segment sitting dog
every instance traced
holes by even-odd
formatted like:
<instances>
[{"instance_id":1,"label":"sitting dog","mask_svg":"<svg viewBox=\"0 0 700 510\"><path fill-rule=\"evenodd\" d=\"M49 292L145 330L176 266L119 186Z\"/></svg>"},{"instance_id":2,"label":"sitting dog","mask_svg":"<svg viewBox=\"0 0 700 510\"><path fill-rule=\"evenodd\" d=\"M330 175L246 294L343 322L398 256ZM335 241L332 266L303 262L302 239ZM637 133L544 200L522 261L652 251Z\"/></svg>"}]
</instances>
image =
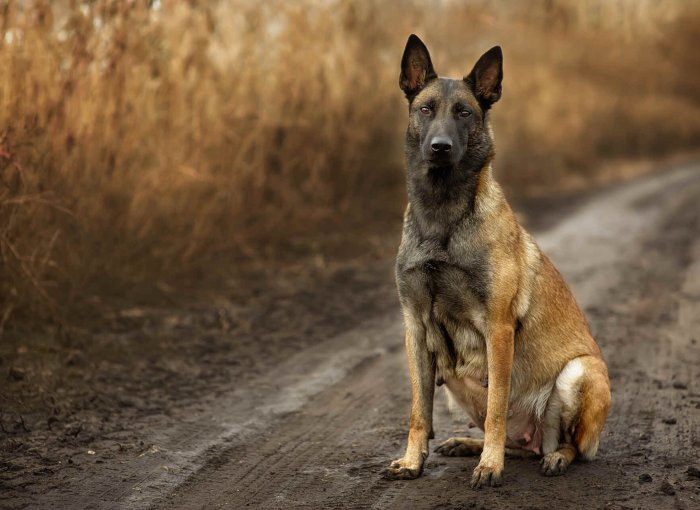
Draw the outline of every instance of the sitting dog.
<instances>
[{"instance_id":1,"label":"sitting dog","mask_svg":"<svg viewBox=\"0 0 700 510\"><path fill-rule=\"evenodd\" d=\"M434 387L444 383L450 396L484 432L484 439L451 438L435 450L446 455L482 455L470 481L473 487L501 485L505 449L542 455L541 465L544 475L562 475L576 456L594 459L611 400L607 368L584 317L563 278L516 219L492 173L494 146L488 112L501 95L503 71L501 47L494 47L479 58L471 72L462 79L437 78L427 48L417 36L410 35L401 62L400 86L409 101L409 118L405 141L409 201L404 217L402 238L396 262L396 278L405 324L405 342L412 388L412 403L407 447L404 457L391 463L384 475L391 479L411 479L420 476L428 453L428 441L433 437L432 418Z\"/></svg>"}]
</instances>

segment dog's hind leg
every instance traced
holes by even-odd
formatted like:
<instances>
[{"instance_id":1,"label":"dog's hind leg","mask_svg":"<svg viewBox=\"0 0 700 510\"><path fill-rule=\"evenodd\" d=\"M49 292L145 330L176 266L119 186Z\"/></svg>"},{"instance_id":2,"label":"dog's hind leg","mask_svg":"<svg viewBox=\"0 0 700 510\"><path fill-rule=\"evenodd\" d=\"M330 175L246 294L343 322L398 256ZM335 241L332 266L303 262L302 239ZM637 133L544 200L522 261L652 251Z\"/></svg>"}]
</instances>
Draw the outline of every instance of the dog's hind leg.
<instances>
[{"instance_id":1,"label":"dog's hind leg","mask_svg":"<svg viewBox=\"0 0 700 510\"><path fill-rule=\"evenodd\" d=\"M454 437L447 440L434 449L434 452L438 453L444 456L473 456L480 455L483 449L484 442L483 439L464 437Z\"/></svg>"},{"instance_id":2,"label":"dog's hind leg","mask_svg":"<svg viewBox=\"0 0 700 510\"><path fill-rule=\"evenodd\" d=\"M548 476L563 475L579 452L584 459L590 460L594 457L598 447L600 433L605 421L610 402L610 393L606 367L602 359L591 356L583 356L569 362L558 377L544 417L544 429L542 449L544 456L542 460L542 473Z\"/></svg>"},{"instance_id":3,"label":"dog's hind leg","mask_svg":"<svg viewBox=\"0 0 700 510\"><path fill-rule=\"evenodd\" d=\"M558 449L544 455L541 461L541 470L544 475L549 476L556 476L564 474L571 463L577 455L577 450L571 441L570 435L566 435L563 442L558 445Z\"/></svg>"},{"instance_id":4,"label":"dog's hind leg","mask_svg":"<svg viewBox=\"0 0 700 510\"><path fill-rule=\"evenodd\" d=\"M484 441L483 439L467 437L454 437L447 440L435 448L434 452L438 453L444 456L475 456L480 455L483 449ZM505 454L514 457L525 457L538 456L534 452L517 448L505 448Z\"/></svg>"}]
</instances>

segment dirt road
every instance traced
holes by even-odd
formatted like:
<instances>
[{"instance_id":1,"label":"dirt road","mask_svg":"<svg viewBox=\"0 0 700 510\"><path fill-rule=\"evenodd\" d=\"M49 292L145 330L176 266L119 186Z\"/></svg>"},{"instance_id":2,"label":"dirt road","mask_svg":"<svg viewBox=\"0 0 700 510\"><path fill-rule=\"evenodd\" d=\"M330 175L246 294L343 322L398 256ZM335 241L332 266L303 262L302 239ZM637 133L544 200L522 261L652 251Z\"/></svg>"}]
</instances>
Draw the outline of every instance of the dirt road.
<instances>
[{"instance_id":1,"label":"dirt road","mask_svg":"<svg viewBox=\"0 0 700 510\"><path fill-rule=\"evenodd\" d=\"M87 454L69 456L81 469L55 469L48 481L30 486L6 482L0 506L39 508L427 508L654 508L700 508L700 199L700 165L688 165L608 189L594 195L554 219L530 205L531 217L525 217L542 249L549 254L571 285L609 364L614 402L596 461L574 464L564 477L543 478L536 460L507 459L503 487L473 491L467 485L478 458L445 458L432 453L420 480L385 482L378 473L393 459L401 456L405 444L410 398L399 308L394 294L390 259L379 259L371 269L343 269L330 279L291 294L266 311L272 324L281 307L294 308L296 317L286 316L277 327L294 331L294 338L262 337L239 343L231 332L211 338L211 349L226 349L229 357L216 368L236 375L193 389L186 397L171 399L166 412L133 414L129 429L138 430L143 448L114 453L97 463ZM466 434L466 420L448 413L441 389L436 398L435 446L448 437ZM345 289L350 317L338 311L337 283ZM368 309L376 310L362 323L351 318ZM309 308L297 310L300 294ZM300 323L296 315L306 313L307 320Z\"/></svg>"}]
</instances>

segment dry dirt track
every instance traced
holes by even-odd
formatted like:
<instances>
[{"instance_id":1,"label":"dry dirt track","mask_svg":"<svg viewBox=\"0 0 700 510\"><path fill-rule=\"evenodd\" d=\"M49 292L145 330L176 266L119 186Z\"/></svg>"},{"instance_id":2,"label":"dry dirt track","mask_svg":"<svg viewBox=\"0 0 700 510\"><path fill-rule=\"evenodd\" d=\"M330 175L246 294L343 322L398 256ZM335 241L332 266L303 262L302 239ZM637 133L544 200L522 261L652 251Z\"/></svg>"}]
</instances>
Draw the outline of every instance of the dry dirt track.
<instances>
[{"instance_id":1,"label":"dry dirt track","mask_svg":"<svg viewBox=\"0 0 700 510\"><path fill-rule=\"evenodd\" d=\"M240 380L179 415L167 428L146 431L152 450L115 464L101 464L66 486L34 498L31 508L438 508L700 508L700 306L700 166L690 165L603 191L533 235L568 280L585 312L609 364L614 402L597 461L574 464L563 478L541 477L536 460L507 459L503 487L473 491L467 485L477 458L445 458L432 454L422 478L412 481L384 481L378 473L404 449L410 397L398 303L391 313L367 320L350 330L287 356L266 373ZM434 446L452 435L464 435L467 424L447 412L443 395L438 390Z\"/></svg>"}]
</instances>

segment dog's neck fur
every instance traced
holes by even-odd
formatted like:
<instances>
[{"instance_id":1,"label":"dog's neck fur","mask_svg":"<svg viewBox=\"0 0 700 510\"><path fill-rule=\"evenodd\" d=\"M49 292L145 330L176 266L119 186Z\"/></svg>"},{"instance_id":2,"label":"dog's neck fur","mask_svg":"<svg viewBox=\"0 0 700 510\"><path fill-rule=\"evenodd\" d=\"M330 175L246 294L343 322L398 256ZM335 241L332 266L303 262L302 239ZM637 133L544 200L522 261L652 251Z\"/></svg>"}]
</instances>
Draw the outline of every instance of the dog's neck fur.
<instances>
[{"instance_id":1,"label":"dog's neck fur","mask_svg":"<svg viewBox=\"0 0 700 510\"><path fill-rule=\"evenodd\" d=\"M493 201L490 196L497 187L491 173L491 156L480 164L453 169L430 169L427 173L409 172L408 183L408 197L412 213L416 220L420 236L424 238L437 238L446 243L455 229L465 221L478 221L483 215L489 203Z\"/></svg>"}]
</instances>

